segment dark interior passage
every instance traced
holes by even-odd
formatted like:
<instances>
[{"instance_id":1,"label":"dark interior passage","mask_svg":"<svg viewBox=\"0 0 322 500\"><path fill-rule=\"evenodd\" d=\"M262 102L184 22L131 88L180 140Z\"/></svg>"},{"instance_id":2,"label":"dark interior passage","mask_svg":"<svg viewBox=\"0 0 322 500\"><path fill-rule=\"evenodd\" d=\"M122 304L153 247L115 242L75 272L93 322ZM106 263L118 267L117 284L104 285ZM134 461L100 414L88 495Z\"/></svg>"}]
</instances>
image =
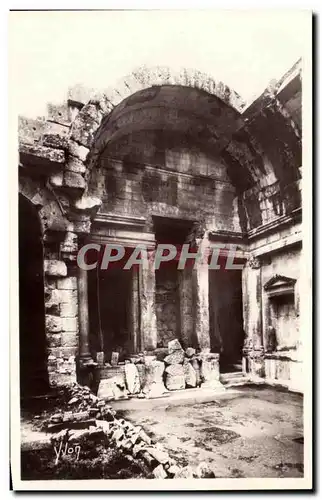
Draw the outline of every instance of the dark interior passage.
<instances>
[{"instance_id":1,"label":"dark interior passage","mask_svg":"<svg viewBox=\"0 0 322 500\"><path fill-rule=\"evenodd\" d=\"M242 300L241 271L237 270L231 270L222 269L218 270L209 270L209 302L210 324L211 348L212 352L220 352L220 368L221 372L237 371L241 369L242 348L244 339L242 309Z\"/></svg>"},{"instance_id":2,"label":"dark interior passage","mask_svg":"<svg viewBox=\"0 0 322 500\"><path fill-rule=\"evenodd\" d=\"M49 386L48 381L45 324L44 295L43 266L43 251L39 218L35 207L20 194L19 199L19 323L20 345L20 387L22 396L29 396L42 394L48 391Z\"/></svg>"},{"instance_id":3,"label":"dark interior passage","mask_svg":"<svg viewBox=\"0 0 322 500\"><path fill-rule=\"evenodd\" d=\"M120 352L120 362L132 351L132 332L133 326L131 322L132 294L132 278L133 272L129 270L111 268L106 270L99 270L95 269L89 272L89 308L90 330L90 338L91 350L95 353L102 350L105 354L105 360L109 362L113 351Z\"/></svg>"}]
</instances>

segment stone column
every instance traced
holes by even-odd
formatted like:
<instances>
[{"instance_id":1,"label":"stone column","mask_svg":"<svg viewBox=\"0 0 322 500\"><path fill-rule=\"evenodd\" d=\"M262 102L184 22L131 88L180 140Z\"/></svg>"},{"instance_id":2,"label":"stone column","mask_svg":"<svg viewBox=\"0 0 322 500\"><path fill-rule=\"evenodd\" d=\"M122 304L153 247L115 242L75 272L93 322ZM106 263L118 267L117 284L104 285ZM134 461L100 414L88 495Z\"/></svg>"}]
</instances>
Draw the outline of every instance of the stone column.
<instances>
[{"instance_id":1,"label":"stone column","mask_svg":"<svg viewBox=\"0 0 322 500\"><path fill-rule=\"evenodd\" d=\"M88 280L87 271L79 267L78 268L78 278L77 282L78 290L78 309L79 331L79 355L81 362L91 361L91 356L89 346L89 324L88 301Z\"/></svg>"},{"instance_id":2,"label":"stone column","mask_svg":"<svg viewBox=\"0 0 322 500\"><path fill-rule=\"evenodd\" d=\"M154 350L157 346L157 325L155 305L155 270L153 264L153 259L149 257L148 253L148 259L139 266L139 293L140 315L140 340L139 344L142 350ZM143 251L142 253L142 259L146 258Z\"/></svg>"},{"instance_id":3,"label":"stone column","mask_svg":"<svg viewBox=\"0 0 322 500\"><path fill-rule=\"evenodd\" d=\"M207 259L202 257L200 261L196 260L192 274L193 279L192 281L193 285L194 305L195 312L194 331L195 337L198 345L201 350L210 352L211 345L210 340L209 317L209 273ZM202 238L199 248L203 256L207 255L208 242L208 238Z\"/></svg>"}]
</instances>

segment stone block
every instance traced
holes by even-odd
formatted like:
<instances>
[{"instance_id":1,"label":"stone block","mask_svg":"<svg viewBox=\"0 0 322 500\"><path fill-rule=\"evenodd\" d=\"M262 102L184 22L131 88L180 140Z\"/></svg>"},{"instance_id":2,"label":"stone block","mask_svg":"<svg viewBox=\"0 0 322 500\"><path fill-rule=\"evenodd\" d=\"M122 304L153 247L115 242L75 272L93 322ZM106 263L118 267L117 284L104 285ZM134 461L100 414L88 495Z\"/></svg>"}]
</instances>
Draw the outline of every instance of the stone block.
<instances>
[{"instance_id":1,"label":"stone block","mask_svg":"<svg viewBox=\"0 0 322 500\"><path fill-rule=\"evenodd\" d=\"M79 159L75 157L70 156L67 163L66 168L66 170L73 172L84 174L86 171L86 167L84 163Z\"/></svg>"},{"instance_id":2,"label":"stone block","mask_svg":"<svg viewBox=\"0 0 322 500\"><path fill-rule=\"evenodd\" d=\"M167 474L162 465L160 464L153 470L153 474L156 479L163 479L167 478Z\"/></svg>"},{"instance_id":3,"label":"stone block","mask_svg":"<svg viewBox=\"0 0 322 500\"><path fill-rule=\"evenodd\" d=\"M47 338L48 344L50 347L60 347L62 342L62 338L61 333L49 333L51 334L47 334Z\"/></svg>"},{"instance_id":4,"label":"stone block","mask_svg":"<svg viewBox=\"0 0 322 500\"><path fill-rule=\"evenodd\" d=\"M139 373L135 364L129 363L125 365L125 373L126 385L128 390L130 394L135 394L139 393L141 389L140 382Z\"/></svg>"},{"instance_id":5,"label":"stone block","mask_svg":"<svg viewBox=\"0 0 322 500\"><path fill-rule=\"evenodd\" d=\"M77 318L75 317L63 317L65 318L61 318L61 325L62 331L67 332L73 332L78 331L78 325Z\"/></svg>"},{"instance_id":6,"label":"stone block","mask_svg":"<svg viewBox=\"0 0 322 500\"><path fill-rule=\"evenodd\" d=\"M81 161L85 161L87 156L89 152L89 148L83 146L72 140L69 140L68 146L69 154L73 156L81 160Z\"/></svg>"},{"instance_id":7,"label":"stone block","mask_svg":"<svg viewBox=\"0 0 322 500\"><path fill-rule=\"evenodd\" d=\"M176 351L182 351L182 347L178 339L175 339L168 342L168 348L169 354L171 354Z\"/></svg>"},{"instance_id":8,"label":"stone block","mask_svg":"<svg viewBox=\"0 0 322 500\"><path fill-rule=\"evenodd\" d=\"M45 324L46 330L47 332L58 333L62 331L62 325L61 318L56 316L46 314L45 317Z\"/></svg>"},{"instance_id":9,"label":"stone block","mask_svg":"<svg viewBox=\"0 0 322 500\"><path fill-rule=\"evenodd\" d=\"M94 135L98 127L98 122L90 116L85 116L82 111L78 115L73 123L71 133L71 139L77 142L81 145L87 148L91 146L93 141Z\"/></svg>"},{"instance_id":10,"label":"stone block","mask_svg":"<svg viewBox=\"0 0 322 500\"><path fill-rule=\"evenodd\" d=\"M63 150L67 148L68 144L68 140L66 136L62 136L58 134L44 134L42 137L42 144L45 146L51 147Z\"/></svg>"},{"instance_id":11,"label":"stone block","mask_svg":"<svg viewBox=\"0 0 322 500\"><path fill-rule=\"evenodd\" d=\"M67 187L81 190L85 188L86 184L84 177L79 173L69 171L65 171L64 176L63 184Z\"/></svg>"},{"instance_id":12,"label":"stone block","mask_svg":"<svg viewBox=\"0 0 322 500\"><path fill-rule=\"evenodd\" d=\"M72 302L77 303L78 299L77 290L70 290L72 289L64 290L61 289L57 290L57 295L59 298L59 302L61 303L65 303Z\"/></svg>"},{"instance_id":13,"label":"stone block","mask_svg":"<svg viewBox=\"0 0 322 500\"><path fill-rule=\"evenodd\" d=\"M70 347L62 346L62 347L60 351L60 356L65 359L69 359L71 356L75 356L77 351L77 347Z\"/></svg>"},{"instance_id":14,"label":"stone block","mask_svg":"<svg viewBox=\"0 0 322 500\"><path fill-rule=\"evenodd\" d=\"M45 120L36 119L32 119L20 116L18 118L18 129L19 141L25 143L32 144L36 141L40 140L45 129Z\"/></svg>"},{"instance_id":15,"label":"stone block","mask_svg":"<svg viewBox=\"0 0 322 500\"><path fill-rule=\"evenodd\" d=\"M63 166L65 162L65 151L63 150L50 147L43 146L38 143L32 145L28 144L20 143L19 146L19 152L23 163L36 165L38 166L43 165L49 168L52 167L58 168ZM45 172L49 173L48 170Z\"/></svg>"},{"instance_id":16,"label":"stone block","mask_svg":"<svg viewBox=\"0 0 322 500\"><path fill-rule=\"evenodd\" d=\"M165 464L169 462L170 460L169 454L163 450L157 447L158 446L152 446L154 447L149 447L146 449L147 451L155 460L161 464Z\"/></svg>"},{"instance_id":17,"label":"stone block","mask_svg":"<svg viewBox=\"0 0 322 500\"><path fill-rule=\"evenodd\" d=\"M78 335L76 331L75 332L67 333L63 333L61 337L61 346L65 348L66 347L77 347L78 345Z\"/></svg>"},{"instance_id":18,"label":"stone block","mask_svg":"<svg viewBox=\"0 0 322 500\"><path fill-rule=\"evenodd\" d=\"M69 302L64 302L60 304L60 313L61 317L73 317L77 316L78 309L78 305L76 301L73 301Z\"/></svg>"},{"instance_id":19,"label":"stone block","mask_svg":"<svg viewBox=\"0 0 322 500\"><path fill-rule=\"evenodd\" d=\"M183 367L183 365L179 364L175 364L177 365L170 365L166 368L165 373L166 371L166 379L165 384L167 389L170 390L177 390L184 389L185 387L185 377Z\"/></svg>"},{"instance_id":20,"label":"stone block","mask_svg":"<svg viewBox=\"0 0 322 500\"><path fill-rule=\"evenodd\" d=\"M62 103L64 104L55 104L49 103L47 104L47 108L48 120L64 125L69 125L70 121L67 102Z\"/></svg>"},{"instance_id":21,"label":"stone block","mask_svg":"<svg viewBox=\"0 0 322 500\"><path fill-rule=\"evenodd\" d=\"M143 393L147 395L147 397L157 397L163 394L167 390L164 386L163 379L163 375L165 366L163 362L159 361L153 361L150 363L145 365L145 384L143 389Z\"/></svg>"},{"instance_id":22,"label":"stone block","mask_svg":"<svg viewBox=\"0 0 322 500\"><path fill-rule=\"evenodd\" d=\"M57 282L57 287L58 289L67 290L76 290L77 288L77 278L75 277L67 277L69 278L62 279L58 279Z\"/></svg>"},{"instance_id":23,"label":"stone block","mask_svg":"<svg viewBox=\"0 0 322 500\"><path fill-rule=\"evenodd\" d=\"M195 369L194 369L189 361L185 360L184 364L183 365L185 380L186 387L190 387L193 388L197 386L197 375Z\"/></svg>"},{"instance_id":24,"label":"stone block","mask_svg":"<svg viewBox=\"0 0 322 500\"><path fill-rule=\"evenodd\" d=\"M189 358L191 358L194 354L195 356L196 351L197 350L191 347L188 347L185 351L185 355Z\"/></svg>"},{"instance_id":25,"label":"stone block","mask_svg":"<svg viewBox=\"0 0 322 500\"><path fill-rule=\"evenodd\" d=\"M67 276L67 267L65 263L65 262L57 260L45 260L44 263L44 270L45 274L49 276L53 276L62 277Z\"/></svg>"},{"instance_id":26,"label":"stone block","mask_svg":"<svg viewBox=\"0 0 322 500\"><path fill-rule=\"evenodd\" d=\"M170 354L164 358L164 362L169 365L176 364L182 364L184 360L184 351L182 350L177 350Z\"/></svg>"},{"instance_id":27,"label":"stone block","mask_svg":"<svg viewBox=\"0 0 322 500\"><path fill-rule=\"evenodd\" d=\"M125 381L124 376L118 375L113 377L106 379L101 380L100 382L97 396L100 398L109 399L123 399L128 397L128 392L125 386Z\"/></svg>"}]
</instances>

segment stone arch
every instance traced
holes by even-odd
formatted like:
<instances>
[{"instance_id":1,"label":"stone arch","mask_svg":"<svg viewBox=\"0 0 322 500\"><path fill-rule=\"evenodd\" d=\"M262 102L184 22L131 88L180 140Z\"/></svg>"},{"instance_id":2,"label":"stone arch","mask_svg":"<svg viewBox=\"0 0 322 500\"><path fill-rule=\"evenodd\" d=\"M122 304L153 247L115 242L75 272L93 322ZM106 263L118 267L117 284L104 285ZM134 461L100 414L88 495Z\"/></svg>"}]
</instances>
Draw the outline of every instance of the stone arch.
<instances>
[{"instance_id":1,"label":"stone arch","mask_svg":"<svg viewBox=\"0 0 322 500\"><path fill-rule=\"evenodd\" d=\"M57 230L63 232L68 229L69 224L65 212L53 190L50 190L48 187L42 186L28 177L20 176L19 178L19 194L25 197L35 208L37 210L41 226L42 235L44 235L47 230Z\"/></svg>"},{"instance_id":2,"label":"stone arch","mask_svg":"<svg viewBox=\"0 0 322 500\"><path fill-rule=\"evenodd\" d=\"M233 183L240 180L240 186L236 184L241 207L244 203L242 194L249 191L252 206L256 205L258 214L250 226L262 224L264 220L260 216L258 192L265 202L267 195L262 190L275 184L277 191L282 185L282 190L292 191L286 196L293 198L292 207L299 203L296 189L287 187L298 180L298 169L300 145L300 137L292 121L276 98L277 88L263 94L263 104L256 104L262 97L245 111L245 104L239 95L221 82L216 82L213 78L198 71L184 69L178 72L162 67L150 69L143 67L124 78L115 86L107 90L104 95L91 95L92 99L83 107L72 124L69 137L66 169L77 173L82 188L83 196L75 202L75 206L87 205L88 183L91 172L101 153L108 143L116 113L123 111L125 102L142 92L148 93L164 86L177 86L196 90L222 102L226 109L235 113L236 128L231 133L223 152ZM274 130L275 126L279 128L279 136L270 138L269 130ZM122 131L115 128L114 137L121 135Z\"/></svg>"},{"instance_id":3,"label":"stone arch","mask_svg":"<svg viewBox=\"0 0 322 500\"><path fill-rule=\"evenodd\" d=\"M144 66L134 71L129 75L121 80L114 86L110 88L102 95L92 94L90 100L81 110L72 124L69 137L68 149L70 158L67 162L67 168L75 172L75 158L77 159L78 171L86 177L87 172L97 160L103 146L97 139L97 133L104 123L109 120L112 111L126 99L139 91L146 90L152 87L159 87L167 85L185 87L199 90L217 98L227 106L231 108L239 115L244 108L246 104L238 93L220 81L216 81L208 75L199 71L185 68L180 71L175 71L167 67L148 68Z\"/></svg>"}]
</instances>

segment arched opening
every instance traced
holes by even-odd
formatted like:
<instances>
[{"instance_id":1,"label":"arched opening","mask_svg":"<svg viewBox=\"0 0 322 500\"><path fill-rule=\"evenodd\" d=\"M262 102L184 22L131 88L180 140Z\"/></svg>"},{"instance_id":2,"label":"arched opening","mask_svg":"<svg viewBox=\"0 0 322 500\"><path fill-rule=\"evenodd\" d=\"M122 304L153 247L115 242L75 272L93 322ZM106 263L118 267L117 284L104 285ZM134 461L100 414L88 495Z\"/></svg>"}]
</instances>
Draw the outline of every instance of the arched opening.
<instances>
[{"instance_id":1,"label":"arched opening","mask_svg":"<svg viewBox=\"0 0 322 500\"><path fill-rule=\"evenodd\" d=\"M237 165L238 175L232 176L227 160L221 153L240 124L240 113L218 97L199 89L177 85L162 85L139 91L123 100L102 122L95 138L92 157L87 194L100 199L102 203L91 229L92 241L111 242L129 247L134 243L171 244L178 249L187 243L192 243L194 226L219 232L224 243L228 242L226 235L241 232L238 208L238 197L245 187L251 186L255 181L248 171L243 172L243 165ZM138 310L139 335L145 342L142 317L147 317L148 330L151 331L151 319L155 314L156 332L153 338L153 346L160 349L167 348L168 341L178 338L184 347L208 345L214 348L207 323L211 315L215 294L220 295L224 286L226 303L216 310L222 325L221 329L225 344L225 353L229 351L227 363L239 363L242 342L241 273L223 281L218 276L212 281L208 295L208 284L197 285L195 275L188 265L180 273L177 261L168 262L147 279L145 289L143 273L139 281L138 302L133 291L135 284L133 278L122 269L108 270L99 288L100 304L90 302L91 331L98 331L96 316L101 317L101 328L105 346L115 338L125 346L133 333L129 326L133 310ZM237 317L233 333L230 320L226 312L230 305L233 301ZM91 297L97 296L97 273L93 272L88 284L93 281ZM198 322L201 316L207 318L200 326ZM105 353L107 361L111 359L110 353ZM136 344L137 350L141 349L140 340ZM244 181L243 185L238 184L240 178ZM99 342L94 340L91 347Z\"/></svg>"},{"instance_id":2,"label":"arched opening","mask_svg":"<svg viewBox=\"0 0 322 500\"><path fill-rule=\"evenodd\" d=\"M19 322L20 344L20 393L22 397L26 397L43 394L48 391L49 386L46 362L46 346L45 323L44 295L43 260L43 251L41 230L39 218L35 207L23 196L19 194Z\"/></svg>"}]
</instances>

